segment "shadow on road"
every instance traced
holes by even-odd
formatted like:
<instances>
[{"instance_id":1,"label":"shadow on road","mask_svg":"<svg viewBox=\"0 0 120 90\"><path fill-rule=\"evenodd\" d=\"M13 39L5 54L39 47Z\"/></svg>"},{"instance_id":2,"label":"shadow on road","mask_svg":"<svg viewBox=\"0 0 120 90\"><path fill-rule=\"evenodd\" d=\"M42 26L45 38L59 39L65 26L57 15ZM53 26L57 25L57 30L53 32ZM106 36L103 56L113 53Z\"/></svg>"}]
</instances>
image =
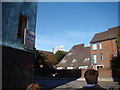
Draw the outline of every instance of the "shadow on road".
<instances>
[{"instance_id":1,"label":"shadow on road","mask_svg":"<svg viewBox=\"0 0 120 90\"><path fill-rule=\"evenodd\" d=\"M42 87L43 88L49 90L47 89L52 89L64 84L65 84L74 80L76 80L76 78L61 78L47 77L34 77L33 83L37 83L41 85Z\"/></svg>"}]
</instances>

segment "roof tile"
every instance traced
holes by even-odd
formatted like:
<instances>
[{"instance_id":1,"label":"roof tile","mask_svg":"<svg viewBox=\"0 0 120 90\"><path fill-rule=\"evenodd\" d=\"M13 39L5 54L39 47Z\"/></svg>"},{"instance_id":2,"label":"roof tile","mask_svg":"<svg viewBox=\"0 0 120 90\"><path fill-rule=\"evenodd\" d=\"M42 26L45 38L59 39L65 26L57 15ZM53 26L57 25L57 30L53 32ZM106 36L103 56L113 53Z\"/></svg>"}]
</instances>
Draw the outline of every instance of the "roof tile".
<instances>
[{"instance_id":1,"label":"roof tile","mask_svg":"<svg viewBox=\"0 0 120 90\"><path fill-rule=\"evenodd\" d=\"M109 28L108 31L103 32L95 34L95 35L91 41L90 43L99 42L99 41L103 41L111 39L115 39L117 35L120 30L120 26L116 26L118 27Z\"/></svg>"}]
</instances>

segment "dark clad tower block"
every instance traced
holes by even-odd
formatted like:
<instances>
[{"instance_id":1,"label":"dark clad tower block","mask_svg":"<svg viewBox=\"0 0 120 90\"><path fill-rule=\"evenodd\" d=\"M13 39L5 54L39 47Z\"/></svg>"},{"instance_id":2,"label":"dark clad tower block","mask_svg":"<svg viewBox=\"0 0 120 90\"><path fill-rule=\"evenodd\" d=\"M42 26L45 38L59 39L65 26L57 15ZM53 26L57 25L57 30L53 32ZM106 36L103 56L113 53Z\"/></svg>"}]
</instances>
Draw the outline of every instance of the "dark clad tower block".
<instances>
[{"instance_id":1,"label":"dark clad tower block","mask_svg":"<svg viewBox=\"0 0 120 90\"><path fill-rule=\"evenodd\" d=\"M0 44L2 47L2 87L3 89L10 88L26 88L31 82L32 84L33 71L35 55L35 30L36 24L37 6L37 2L2 2L2 44Z\"/></svg>"}]
</instances>

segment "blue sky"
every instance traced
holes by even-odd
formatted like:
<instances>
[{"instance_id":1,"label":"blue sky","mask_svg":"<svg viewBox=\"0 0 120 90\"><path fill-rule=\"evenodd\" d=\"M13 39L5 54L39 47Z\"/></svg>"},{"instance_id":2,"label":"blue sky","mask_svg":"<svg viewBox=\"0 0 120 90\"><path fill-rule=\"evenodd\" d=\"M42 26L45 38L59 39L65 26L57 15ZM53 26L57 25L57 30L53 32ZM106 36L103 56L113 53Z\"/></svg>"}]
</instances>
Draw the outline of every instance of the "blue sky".
<instances>
[{"instance_id":1,"label":"blue sky","mask_svg":"<svg viewBox=\"0 0 120 90\"><path fill-rule=\"evenodd\" d=\"M84 46L89 46L89 43L95 34L101 32L108 30L108 28L112 28L113 27L118 26L118 3L116 2L39 2L38 5L37 17L36 30L36 48L37 50L52 51L52 48L56 46L62 45L63 46L67 49L65 50L68 51L75 45L83 43L86 45Z\"/></svg>"}]
</instances>

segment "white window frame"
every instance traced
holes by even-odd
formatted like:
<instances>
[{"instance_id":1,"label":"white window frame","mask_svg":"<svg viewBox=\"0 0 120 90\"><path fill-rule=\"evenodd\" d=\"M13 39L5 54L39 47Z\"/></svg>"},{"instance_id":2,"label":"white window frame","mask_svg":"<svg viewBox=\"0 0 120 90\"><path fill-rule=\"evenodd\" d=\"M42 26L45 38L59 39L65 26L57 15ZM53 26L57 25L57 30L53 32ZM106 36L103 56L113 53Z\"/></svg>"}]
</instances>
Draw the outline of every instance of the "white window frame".
<instances>
[{"instance_id":1,"label":"white window frame","mask_svg":"<svg viewBox=\"0 0 120 90\"><path fill-rule=\"evenodd\" d=\"M72 53L68 53L68 56L72 55Z\"/></svg>"},{"instance_id":2,"label":"white window frame","mask_svg":"<svg viewBox=\"0 0 120 90\"><path fill-rule=\"evenodd\" d=\"M74 69L76 67L72 66L69 66L65 69Z\"/></svg>"},{"instance_id":3,"label":"white window frame","mask_svg":"<svg viewBox=\"0 0 120 90\"><path fill-rule=\"evenodd\" d=\"M100 66L102 66L103 69L104 67L104 65L96 65L96 68L99 69L98 66L101 68Z\"/></svg>"},{"instance_id":4,"label":"white window frame","mask_svg":"<svg viewBox=\"0 0 120 90\"><path fill-rule=\"evenodd\" d=\"M102 43L99 43L99 48L101 51L102 47Z\"/></svg>"},{"instance_id":5,"label":"white window frame","mask_svg":"<svg viewBox=\"0 0 120 90\"><path fill-rule=\"evenodd\" d=\"M83 62L89 61L91 59L89 58L85 58Z\"/></svg>"},{"instance_id":6,"label":"white window frame","mask_svg":"<svg viewBox=\"0 0 120 90\"><path fill-rule=\"evenodd\" d=\"M89 67L87 66L79 66L79 69L87 69Z\"/></svg>"},{"instance_id":7,"label":"white window frame","mask_svg":"<svg viewBox=\"0 0 120 90\"><path fill-rule=\"evenodd\" d=\"M66 60L62 60L61 63L66 63Z\"/></svg>"},{"instance_id":8,"label":"white window frame","mask_svg":"<svg viewBox=\"0 0 120 90\"><path fill-rule=\"evenodd\" d=\"M97 56L98 55L94 54L92 56L92 62L93 64L97 64Z\"/></svg>"},{"instance_id":9,"label":"white window frame","mask_svg":"<svg viewBox=\"0 0 120 90\"><path fill-rule=\"evenodd\" d=\"M77 59L72 59L74 60L70 63L76 63L77 61Z\"/></svg>"},{"instance_id":10,"label":"white window frame","mask_svg":"<svg viewBox=\"0 0 120 90\"><path fill-rule=\"evenodd\" d=\"M100 61L103 61L103 54L101 52L99 56L100 56ZM101 57L102 57L102 58L101 59Z\"/></svg>"},{"instance_id":11,"label":"white window frame","mask_svg":"<svg viewBox=\"0 0 120 90\"><path fill-rule=\"evenodd\" d=\"M92 45L92 50L97 50L97 44L95 43L93 44Z\"/></svg>"},{"instance_id":12,"label":"white window frame","mask_svg":"<svg viewBox=\"0 0 120 90\"><path fill-rule=\"evenodd\" d=\"M59 70L63 69L63 67L57 67L57 70Z\"/></svg>"}]
</instances>

